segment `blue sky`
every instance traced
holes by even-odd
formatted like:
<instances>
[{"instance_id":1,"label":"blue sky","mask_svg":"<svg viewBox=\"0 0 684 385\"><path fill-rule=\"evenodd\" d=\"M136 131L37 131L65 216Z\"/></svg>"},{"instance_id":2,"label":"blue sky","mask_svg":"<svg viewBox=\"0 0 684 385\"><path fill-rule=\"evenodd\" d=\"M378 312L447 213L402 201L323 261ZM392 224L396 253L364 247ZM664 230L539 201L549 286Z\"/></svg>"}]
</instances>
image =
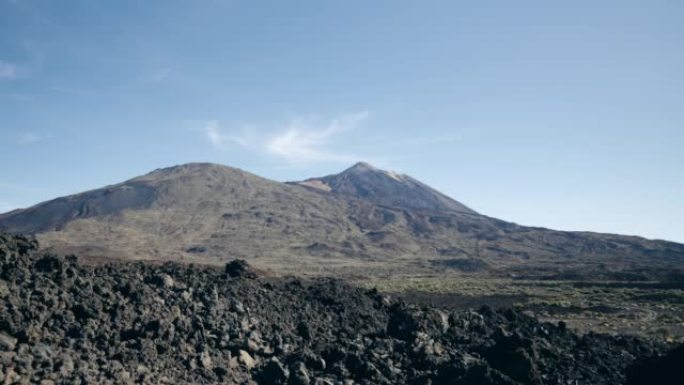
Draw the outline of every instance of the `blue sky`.
<instances>
[{"instance_id":1,"label":"blue sky","mask_svg":"<svg viewBox=\"0 0 684 385\"><path fill-rule=\"evenodd\" d=\"M31 205L40 201L121 181L157 168L193 161L218 162L282 181L338 172L360 159L416 177L485 214L529 225L641 235L684 242L684 3L680 1L372 1L64 1L0 0L0 211Z\"/></svg>"}]
</instances>

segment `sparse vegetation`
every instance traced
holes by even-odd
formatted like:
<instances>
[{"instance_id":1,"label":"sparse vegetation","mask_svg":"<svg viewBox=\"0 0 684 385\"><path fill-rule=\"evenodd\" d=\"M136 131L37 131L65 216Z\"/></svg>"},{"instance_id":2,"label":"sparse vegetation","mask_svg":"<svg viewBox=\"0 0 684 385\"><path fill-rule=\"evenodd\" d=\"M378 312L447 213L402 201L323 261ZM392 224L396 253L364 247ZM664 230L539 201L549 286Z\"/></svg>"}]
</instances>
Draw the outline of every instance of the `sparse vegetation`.
<instances>
[{"instance_id":1,"label":"sparse vegetation","mask_svg":"<svg viewBox=\"0 0 684 385\"><path fill-rule=\"evenodd\" d=\"M570 327L579 332L599 332L609 334L628 334L646 336L671 342L684 340L684 288L660 284L656 282L612 282L519 280L481 277L404 277L400 278L378 278L357 280L355 284L365 287L375 287L382 292L399 293L420 302L430 302L453 307L476 307L481 304L490 304L516 307L542 320L554 322L563 321Z\"/></svg>"}]
</instances>

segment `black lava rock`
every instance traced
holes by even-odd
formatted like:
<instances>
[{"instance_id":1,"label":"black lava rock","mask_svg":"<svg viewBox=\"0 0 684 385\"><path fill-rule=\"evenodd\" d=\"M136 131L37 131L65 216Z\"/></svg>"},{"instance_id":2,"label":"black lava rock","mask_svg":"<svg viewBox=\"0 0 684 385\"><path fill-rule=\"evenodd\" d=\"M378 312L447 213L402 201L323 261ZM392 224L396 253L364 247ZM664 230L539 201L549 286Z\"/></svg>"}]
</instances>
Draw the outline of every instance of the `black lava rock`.
<instances>
[{"instance_id":1,"label":"black lava rock","mask_svg":"<svg viewBox=\"0 0 684 385\"><path fill-rule=\"evenodd\" d=\"M257 277L256 273L253 271L245 260L237 259L230 262L225 265L225 271L228 276L235 278L241 277L244 278L249 278L253 279Z\"/></svg>"},{"instance_id":2,"label":"black lava rock","mask_svg":"<svg viewBox=\"0 0 684 385\"><path fill-rule=\"evenodd\" d=\"M681 384L684 380L684 345L681 345L665 355L647 359L632 366L627 371L627 385L648 385L652 384L665 385L676 385Z\"/></svg>"},{"instance_id":3,"label":"black lava rock","mask_svg":"<svg viewBox=\"0 0 684 385\"><path fill-rule=\"evenodd\" d=\"M539 384L609 385L674 384L682 378L683 347L663 356L660 347L636 338L588 335L578 336L561 326L544 324L515 310L450 311L431 307L417 307L330 279L259 278L245 261L232 261L223 269L176 264L118 263L93 267L80 265L75 257L63 257L40 252L35 241L0 233L0 383L86 384L157 383L236 384L329 385L351 383L363 384L504 385Z\"/></svg>"}]
</instances>

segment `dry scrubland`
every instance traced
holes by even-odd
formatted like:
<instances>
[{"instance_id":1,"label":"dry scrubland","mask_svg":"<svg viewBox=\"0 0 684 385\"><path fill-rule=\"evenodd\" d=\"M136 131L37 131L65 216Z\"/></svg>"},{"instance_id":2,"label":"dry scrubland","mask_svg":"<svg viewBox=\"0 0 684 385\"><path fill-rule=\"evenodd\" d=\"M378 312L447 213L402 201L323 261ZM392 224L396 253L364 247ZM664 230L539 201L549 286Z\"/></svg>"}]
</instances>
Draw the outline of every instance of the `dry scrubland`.
<instances>
[{"instance_id":1,"label":"dry scrubland","mask_svg":"<svg viewBox=\"0 0 684 385\"><path fill-rule=\"evenodd\" d=\"M456 308L476 307L486 304L496 307L512 306L545 321L564 321L571 328L581 333L591 331L609 334L631 334L668 341L684 341L684 283L670 283L658 282L519 280L484 277L403 277L399 278L376 278L355 280L355 284L366 288L375 287L386 293L400 293L412 301Z\"/></svg>"}]
</instances>

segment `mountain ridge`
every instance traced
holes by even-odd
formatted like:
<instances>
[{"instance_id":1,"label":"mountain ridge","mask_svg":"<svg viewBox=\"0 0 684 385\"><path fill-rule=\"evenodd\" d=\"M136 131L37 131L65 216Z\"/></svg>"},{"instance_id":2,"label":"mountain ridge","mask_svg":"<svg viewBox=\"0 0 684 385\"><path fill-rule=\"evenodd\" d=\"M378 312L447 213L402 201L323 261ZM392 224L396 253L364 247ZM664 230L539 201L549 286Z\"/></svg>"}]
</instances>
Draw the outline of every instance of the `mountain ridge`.
<instances>
[{"instance_id":1,"label":"mountain ridge","mask_svg":"<svg viewBox=\"0 0 684 385\"><path fill-rule=\"evenodd\" d=\"M95 260L132 259L218 264L237 257L274 272L318 275L484 273L549 276L579 271L620 274L642 270L650 266L663 271L679 267L684 259L684 244L627 236L585 232L566 232L519 225L483 215L408 176L377 169L365 163L359 163L340 173L298 182L280 183L232 167L208 163L190 163L156 170L120 183L40 203L29 208L0 215L0 228L12 232L34 234L44 247L62 253L75 253Z\"/></svg>"}]
</instances>

